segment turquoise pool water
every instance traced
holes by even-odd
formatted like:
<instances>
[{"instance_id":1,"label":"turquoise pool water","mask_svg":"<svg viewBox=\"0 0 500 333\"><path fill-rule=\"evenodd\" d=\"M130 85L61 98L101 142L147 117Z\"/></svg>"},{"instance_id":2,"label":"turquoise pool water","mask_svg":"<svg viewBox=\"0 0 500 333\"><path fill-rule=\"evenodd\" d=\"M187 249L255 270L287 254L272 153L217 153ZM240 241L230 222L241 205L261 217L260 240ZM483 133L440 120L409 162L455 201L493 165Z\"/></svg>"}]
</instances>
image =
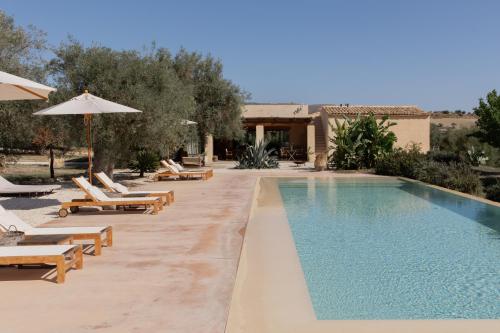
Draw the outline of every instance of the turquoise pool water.
<instances>
[{"instance_id":1,"label":"turquoise pool water","mask_svg":"<svg viewBox=\"0 0 500 333\"><path fill-rule=\"evenodd\" d=\"M309 179L291 180L279 179L278 184L316 315L319 320L357 319L500 319L500 208L413 183L395 180L363 180L353 181Z\"/></svg>"}]
</instances>

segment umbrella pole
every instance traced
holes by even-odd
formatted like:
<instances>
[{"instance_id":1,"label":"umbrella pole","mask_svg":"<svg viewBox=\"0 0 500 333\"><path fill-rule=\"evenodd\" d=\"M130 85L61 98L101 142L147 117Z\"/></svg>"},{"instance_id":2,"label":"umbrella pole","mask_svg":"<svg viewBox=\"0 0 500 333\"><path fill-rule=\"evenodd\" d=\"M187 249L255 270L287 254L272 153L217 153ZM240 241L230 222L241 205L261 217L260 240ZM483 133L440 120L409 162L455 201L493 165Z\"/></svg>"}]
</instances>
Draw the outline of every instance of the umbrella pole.
<instances>
[{"instance_id":1,"label":"umbrella pole","mask_svg":"<svg viewBox=\"0 0 500 333\"><path fill-rule=\"evenodd\" d=\"M86 136L88 148L88 175L90 184L92 184L92 150L91 129L91 121L92 115L90 114L84 114L84 119L86 127Z\"/></svg>"}]
</instances>

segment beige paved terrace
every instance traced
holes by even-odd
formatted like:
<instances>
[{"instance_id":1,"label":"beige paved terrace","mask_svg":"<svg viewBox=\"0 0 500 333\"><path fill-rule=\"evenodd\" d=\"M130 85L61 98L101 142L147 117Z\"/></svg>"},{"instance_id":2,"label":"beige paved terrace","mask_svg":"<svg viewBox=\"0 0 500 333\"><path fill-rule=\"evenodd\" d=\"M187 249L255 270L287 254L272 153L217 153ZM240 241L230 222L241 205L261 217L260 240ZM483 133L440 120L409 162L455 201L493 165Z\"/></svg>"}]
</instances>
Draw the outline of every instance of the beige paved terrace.
<instances>
[{"instance_id":1,"label":"beige paved terrace","mask_svg":"<svg viewBox=\"0 0 500 333\"><path fill-rule=\"evenodd\" d=\"M149 182L142 188L150 190L175 189L176 202L156 216L133 213L99 212L86 212L54 220L48 224L62 226L83 226L112 225L114 229L114 247L104 249L101 257L85 255L83 271L72 270L67 273L65 283L60 285L54 283L53 276L42 278L50 269L24 269L0 268L0 312L2 317L0 332L220 332L224 332L243 238L253 195L257 175L273 174L302 175L311 173L291 168L269 172L254 172L235 170L217 169L214 177L207 181L175 181Z\"/></svg>"}]
</instances>

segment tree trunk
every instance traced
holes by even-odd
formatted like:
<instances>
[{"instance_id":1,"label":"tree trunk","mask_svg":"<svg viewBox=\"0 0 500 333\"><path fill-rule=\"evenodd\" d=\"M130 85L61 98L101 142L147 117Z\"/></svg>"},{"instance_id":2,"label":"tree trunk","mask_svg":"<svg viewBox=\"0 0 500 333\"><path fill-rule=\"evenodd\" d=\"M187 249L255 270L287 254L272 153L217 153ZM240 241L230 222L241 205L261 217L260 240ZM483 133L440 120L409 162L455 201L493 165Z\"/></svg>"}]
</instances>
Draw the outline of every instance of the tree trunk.
<instances>
[{"instance_id":1,"label":"tree trunk","mask_svg":"<svg viewBox=\"0 0 500 333\"><path fill-rule=\"evenodd\" d=\"M53 147L49 147L49 157L50 161L49 163L50 173L50 177L51 179L55 179L54 162L54 154Z\"/></svg>"},{"instance_id":2,"label":"tree trunk","mask_svg":"<svg viewBox=\"0 0 500 333\"><path fill-rule=\"evenodd\" d=\"M95 149L98 147L94 146L93 166L92 173L97 173L102 171L106 173L113 180L114 163L114 159L112 153L105 150Z\"/></svg>"}]
</instances>

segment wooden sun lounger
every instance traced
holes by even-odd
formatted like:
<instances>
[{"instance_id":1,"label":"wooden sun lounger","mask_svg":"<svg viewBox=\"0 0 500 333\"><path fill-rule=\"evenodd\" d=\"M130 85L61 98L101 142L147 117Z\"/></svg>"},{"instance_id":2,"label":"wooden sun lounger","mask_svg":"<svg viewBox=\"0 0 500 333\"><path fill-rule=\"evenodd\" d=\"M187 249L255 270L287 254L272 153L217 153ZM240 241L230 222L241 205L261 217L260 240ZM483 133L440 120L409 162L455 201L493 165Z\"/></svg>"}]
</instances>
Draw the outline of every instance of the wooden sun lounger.
<instances>
[{"instance_id":1,"label":"wooden sun lounger","mask_svg":"<svg viewBox=\"0 0 500 333\"><path fill-rule=\"evenodd\" d=\"M94 174L94 175L109 192L115 193L120 196L124 198L131 197L160 197L165 204L169 205L174 202L174 191L171 190L167 191L129 191L128 188L118 183L113 182L105 173L102 172Z\"/></svg>"},{"instance_id":2,"label":"wooden sun lounger","mask_svg":"<svg viewBox=\"0 0 500 333\"><path fill-rule=\"evenodd\" d=\"M213 170L209 169L211 170L202 171L198 171L182 172L174 173L170 171L165 171L157 173L154 177L155 180L162 180L162 178L167 178L174 177L183 178L187 179L200 178L204 180L208 180L209 178L213 177Z\"/></svg>"},{"instance_id":3,"label":"wooden sun lounger","mask_svg":"<svg viewBox=\"0 0 500 333\"><path fill-rule=\"evenodd\" d=\"M94 255L98 256L101 255L103 243L108 247L111 247L113 242L113 232L111 226L101 227L33 227L22 220L18 216L11 212L7 211L2 212L2 208L0 205L0 229L5 228L8 226L14 226L19 231L24 232L26 236L49 235L71 235L74 240L89 240L94 242Z\"/></svg>"},{"instance_id":4,"label":"wooden sun lounger","mask_svg":"<svg viewBox=\"0 0 500 333\"><path fill-rule=\"evenodd\" d=\"M45 194L50 193L61 188L61 185L20 185L14 184L10 182L1 176L0 177L0 195L6 195L10 196L15 195L24 195L29 194L27 195L34 194L32 195Z\"/></svg>"},{"instance_id":5,"label":"wooden sun lounger","mask_svg":"<svg viewBox=\"0 0 500 333\"><path fill-rule=\"evenodd\" d=\"M213 170L211 169L191 171L180 171L176 169L171 165L164 161L161 161L162 165L166 167L167 170L159 172L154 176L154 180L160 180L164 178L176 177L186 179L200 178L204 180L208 180L209 178L213 177Z\"/></svg>"},{"instance_id":6,"label":"wooden sun lounger","mask_svg":"<svg viewBox=\"0 0 500 333\"><path fill-rule=\"evenodd\" d=\"M0 265L18 265L41 264L56 264L57 279L57 283L64 283L66 271L71 268L82 269L83 265L82 245L35 245L33 246L14 246L0 247Z\"/></svg>"},{"instance_id":7,"label":"wooden sun lounger","mask_svg":"<svg viewBox=\"0 0 500 333\"><path fill-rule=\"evenodd\" d=\"M69 208L73 213L77 213L79 207L94 207L117 206L138 206L153 207L152 214L156 215L159 211L163 209L163 205L161 199L157 197L129 198L110 198L98 189L89 184L82 176L78 178L73 178L73 180L82 191L86 194L86 198L80 199L75 199L70 202L63 202L59 211L59 217L67 217ZM87 183L91 187L86 187L83 182Z\"/></svg>"}]
</instances>

